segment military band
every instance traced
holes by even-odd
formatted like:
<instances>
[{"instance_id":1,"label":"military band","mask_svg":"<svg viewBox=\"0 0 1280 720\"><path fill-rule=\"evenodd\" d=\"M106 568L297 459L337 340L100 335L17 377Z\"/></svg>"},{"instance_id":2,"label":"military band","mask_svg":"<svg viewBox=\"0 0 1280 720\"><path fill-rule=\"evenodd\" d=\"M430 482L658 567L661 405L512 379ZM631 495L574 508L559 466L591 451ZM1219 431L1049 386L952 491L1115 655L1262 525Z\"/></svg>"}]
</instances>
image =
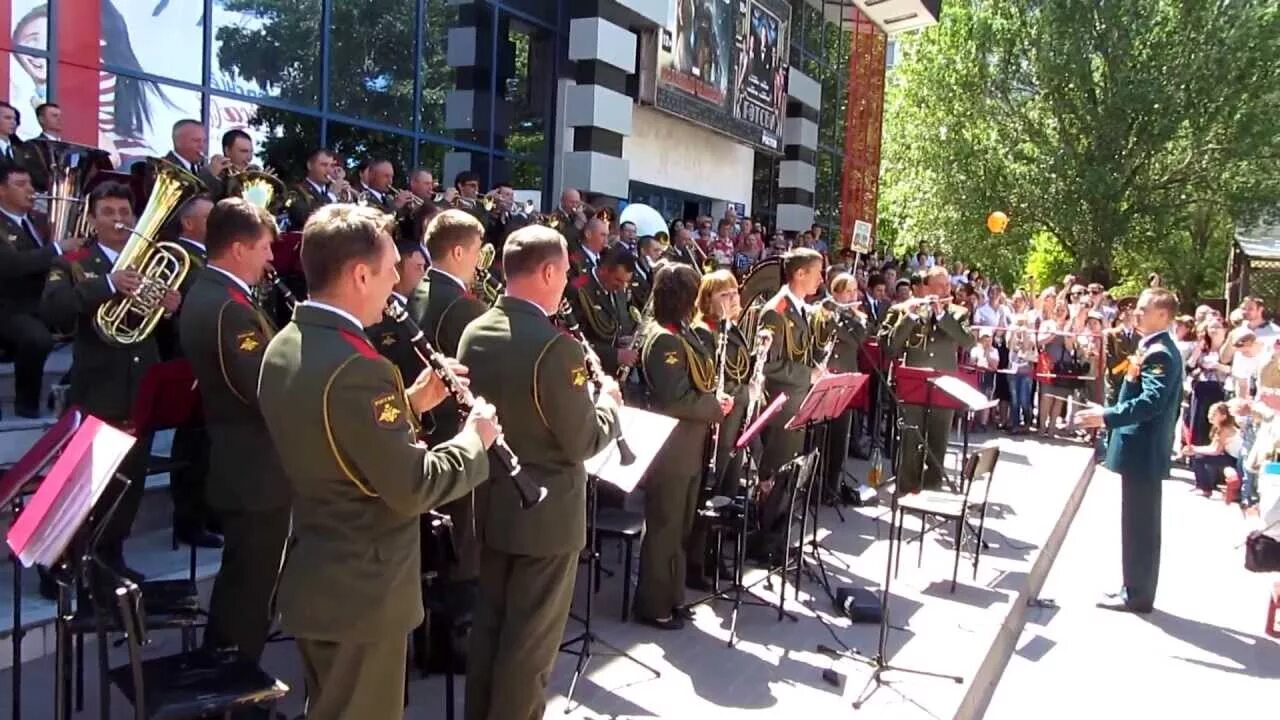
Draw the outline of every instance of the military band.
<instances>
[{"instance_id":1,"label":"military band","mask_svg":"<svg viewBox=\"0 0 1280 720\"><path fill-rule=\"evenodd\" d=\"M635 367L638 352L631 348L633 337L638 331L642 313L631 304L628 293L635 266L635 258L626 249L610 248L603 252L597 265L593 269L574 278L565 292L576 317L581 319L583 331L601 361L604 370L611 375L616 375L619 365Z\"/></svg>"},{"instance_id":2,"label":"military band","mask_svg":"<svg viewBox=\"0 0 1280 720\"><path fill-rule=\"evenodd\" d=\"M818 354L816 364L829 373L852 373L858 370L858 349L867 335L867 318L857 307L855 301L857 288L855 278L850 273L843 273L832 279L829 289L832 296L816 308L813 319L813 342ZM844 462L847 457L854 409L847 408L827 427L823 472L823 498L827 501L839 501L843 484Z\"/></svg>"}]
</instances>

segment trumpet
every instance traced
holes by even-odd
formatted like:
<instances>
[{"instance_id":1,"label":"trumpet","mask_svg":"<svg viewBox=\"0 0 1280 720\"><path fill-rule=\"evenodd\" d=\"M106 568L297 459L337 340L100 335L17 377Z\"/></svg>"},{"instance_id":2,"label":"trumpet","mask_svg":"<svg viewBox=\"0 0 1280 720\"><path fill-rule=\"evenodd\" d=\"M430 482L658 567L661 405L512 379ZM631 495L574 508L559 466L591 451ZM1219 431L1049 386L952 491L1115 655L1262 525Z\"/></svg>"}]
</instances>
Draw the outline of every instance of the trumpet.
<instances>
[{"instance_id":1,"label":"trumpet","mask_svg":"<svg viewBox=\"0 0 1280 720\"><path fill-rule=\"evenodd\" d=\"M404 207L410 210L415 210L426 201L416 194L411 192L409 200ZM403 191L393 186L389 186L385 193L389 197L393 199L398 196Z\"/></svg>"}]
</instances>

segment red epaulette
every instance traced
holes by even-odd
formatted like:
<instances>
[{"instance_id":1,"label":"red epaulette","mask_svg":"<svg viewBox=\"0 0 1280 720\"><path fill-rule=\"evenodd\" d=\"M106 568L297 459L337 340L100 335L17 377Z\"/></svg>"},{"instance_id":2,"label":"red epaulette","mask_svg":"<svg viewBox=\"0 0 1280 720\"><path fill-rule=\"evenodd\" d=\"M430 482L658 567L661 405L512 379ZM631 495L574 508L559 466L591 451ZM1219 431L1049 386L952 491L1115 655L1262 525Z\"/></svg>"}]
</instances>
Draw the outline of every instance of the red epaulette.
<instances>
[{"instance_id":1,"label":"red epaulette","mask_svg":"<svg viewBox=\"0 0 1280 720\"><path fill-rule=\"evenodd\" d=\"M717 325L708 318L703 318L703 323L705 327L709 330L713 332L717 332Z\"/></svg>"},{"instance_id":2,"label":"red epaulette","mask_svg":"<svg viewBox=\"0 0 1280 720\"><path fill-rule=\"evenodd\" d=\"M579 275L572 280L571 285L576 289L581 289L587 286L589 282L590 276L585 273Z\"/></svg>"},{"instance_id":3,"label":"red epaulette","mask_svg":"<svg viewBox=\"0 0 1280 720\"><path fill-rule=\"evenodd\" d=\"M673 334L678 335L680 334L680 329L678 325L672 324L663 324L662 327Z\"/></svg>"},{"instance_id":4,"label":"red epaulette","mask_svg":"<svg viewBox=\"0 0 1280 720\"><path fill-rule=\"evenodd\" d=\"M229 287L228 290L229 295L234 302L252 308L252 304L248 298L239 288Z\"/></svg>"},{"instance_id":5,"label":"red epaulette","mask_svg":"<svg viewBox=\"0 0 1280 720\"><path fill-rule=\"evenodd\" d=\"M74 251L62 254L62 258L71 263L80 262L88 258L90 254L90 250L86 248L81 248Z\"/></svg>"},{"instance_id":6,"label":"red epaulette","mask_svg":"<svg viewBox=\"0 0 1280 720\"><path fill-rule=\"evenodd\" d=\"M375 359L381 357L367 337L348 330L343 329L339 331L343 338L361 355L367 358Z\"/></svg>"}]
</instances>

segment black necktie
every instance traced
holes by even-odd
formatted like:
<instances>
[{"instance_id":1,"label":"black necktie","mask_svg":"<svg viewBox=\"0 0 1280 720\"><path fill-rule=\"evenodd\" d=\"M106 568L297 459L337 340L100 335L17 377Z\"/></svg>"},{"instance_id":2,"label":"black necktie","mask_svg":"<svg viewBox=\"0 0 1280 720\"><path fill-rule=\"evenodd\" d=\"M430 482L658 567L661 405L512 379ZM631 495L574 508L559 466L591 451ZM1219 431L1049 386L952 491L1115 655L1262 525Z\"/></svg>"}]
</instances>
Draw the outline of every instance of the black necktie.
<instances>
[{"instance_id":1,"label":"black necktie","mask_svg":"<svg viewBox=\"0 0 1280 720\"><path fill-rule=\"evenodd\" d=\"M33 240L37 247L43 247L43 243L40 237L36 232L33 226L30 222L28 218L24 216L22 220L22 227L29 235Z\"/></svg>"}]
</instances>

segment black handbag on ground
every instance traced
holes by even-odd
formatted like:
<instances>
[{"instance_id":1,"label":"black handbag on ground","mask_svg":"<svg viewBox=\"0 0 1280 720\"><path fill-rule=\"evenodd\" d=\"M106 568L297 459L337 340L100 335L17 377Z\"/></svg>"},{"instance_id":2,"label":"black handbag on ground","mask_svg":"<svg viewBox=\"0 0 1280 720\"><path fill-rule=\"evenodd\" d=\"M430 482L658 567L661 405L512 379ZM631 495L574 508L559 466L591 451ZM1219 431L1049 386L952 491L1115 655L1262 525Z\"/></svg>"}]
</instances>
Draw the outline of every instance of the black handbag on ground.
<instances>
[{"instance_id":1,"label":"black handbag on ground","mask_svg":"<svg viewBox=\"0 0 1280 720\"><path fill-rule=\"evenodd\" d=\"M1275 572L1280 571L1280 541L1265 533L1279 523L1272 523L1267 529L1250 532L1244 544L1245 550L1245 568L1252 572Z\"/></svg>"}]
</instances>

